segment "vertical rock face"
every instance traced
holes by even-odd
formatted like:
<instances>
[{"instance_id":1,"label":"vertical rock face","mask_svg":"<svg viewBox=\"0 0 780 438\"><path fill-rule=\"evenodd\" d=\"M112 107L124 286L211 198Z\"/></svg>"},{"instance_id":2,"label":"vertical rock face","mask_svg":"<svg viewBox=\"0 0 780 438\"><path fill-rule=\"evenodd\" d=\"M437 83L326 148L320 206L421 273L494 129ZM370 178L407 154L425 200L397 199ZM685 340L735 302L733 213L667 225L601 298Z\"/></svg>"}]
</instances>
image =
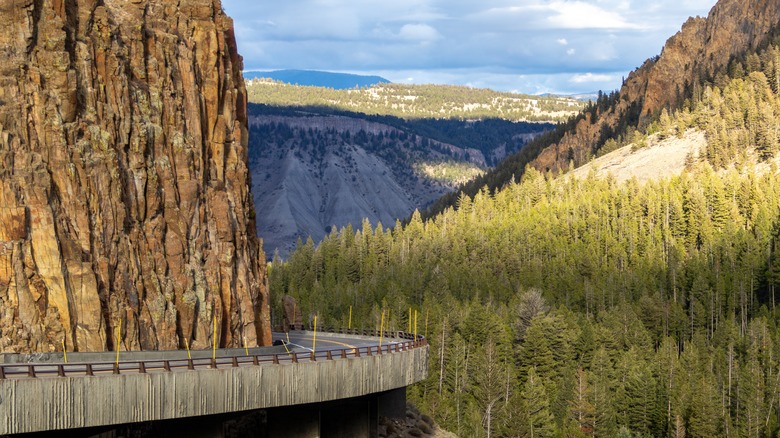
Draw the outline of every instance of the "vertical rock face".
<instances>
[{"instance_id":1,"label":"vertical rock face","mask_svg":"<svg viewBox=\"0 0 780 438\"><path fill-rule=\"evenodd\" d=\"M116 348L118 333L122 349L168 349L209 347L215 335L220 346L270 344L268 304L263 253L255 231L253 204L248 182L245 91L230 18L223 13L219 0L3 0L0 4L3 26L0 30L0 352L62 350L97 351Z\"/></svg>"}]
</instances>

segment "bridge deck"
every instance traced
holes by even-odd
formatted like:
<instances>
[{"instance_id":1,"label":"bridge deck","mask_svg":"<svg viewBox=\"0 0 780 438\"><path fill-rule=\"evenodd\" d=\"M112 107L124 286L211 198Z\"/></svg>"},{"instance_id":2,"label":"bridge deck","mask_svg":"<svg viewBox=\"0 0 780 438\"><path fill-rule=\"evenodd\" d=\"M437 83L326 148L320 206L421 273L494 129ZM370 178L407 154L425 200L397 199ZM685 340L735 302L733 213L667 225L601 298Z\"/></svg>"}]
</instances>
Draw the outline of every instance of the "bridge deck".
<instances>
[{"instance_id":1,"label":"bridge deck","mask_svg":"<svg viewBox=\"0 0 780 438\"><path fill-rule=\"evenodd\" d=\"M182 352L168 353L165 358L159 357L111 362L0 364L0 435L143 422L321 402L357 397L404 387L424 379L427 373L428 347L423 337L416 338L402 333L384 336L381 348L377 337L317 333L316 351L312 351L313 332L295 332L290 334L289 352L257 354L256 349L232 349L235 355L215 358L202 356L206 352L191 352L192 358L180 358Z\"/></svg>"}]
</instances>

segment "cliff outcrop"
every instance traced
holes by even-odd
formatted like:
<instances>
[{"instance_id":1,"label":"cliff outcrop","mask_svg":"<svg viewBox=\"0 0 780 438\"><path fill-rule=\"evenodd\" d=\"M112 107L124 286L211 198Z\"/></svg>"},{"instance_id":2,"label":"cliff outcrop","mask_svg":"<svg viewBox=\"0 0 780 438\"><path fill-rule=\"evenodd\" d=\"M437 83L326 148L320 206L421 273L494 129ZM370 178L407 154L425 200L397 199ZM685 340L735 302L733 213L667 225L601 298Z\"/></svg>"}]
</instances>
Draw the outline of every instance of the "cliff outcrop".
<instances>
[{"instance_id":1,"label":"cliff outcrop","mask_svg":"<svg viewBox=\"0 0 780 438\"><path fill-rule=\"evenodd\" d=\"M210 346L215 335L220 346L239 346L271 343L264 253L256 234L247 163L246 95L230 17L225 15L218 0L4 0L0 5L4 25L0 32L0 351L26 352L60 350L151 349L200 348Z\"/></svg>"},{"instance_id":2,"label":"cliff outcrop","mask_svg":"<svg viewBox=\"0 0 780 438\"><path fill-rule=\"evenodd\" d=\"M693 94L701 91L701 83L712 82L719 72L724 72L733 59L737 59L767 43L767 39L775 35L780 24L780 2L773 0L720 0L711 10L707 18L690 18L682 27L681 31L669 39L659 56L645 62L641 67L629 74L620 91L617 101L607 108L599 109L595 117L580 121L576 127L565 134L561 141L544 149L531 164L541 170L549 169L556 172L567 169L571 160L577 166L584 164L611 134L619 133L622 128L643 123L666 107L674 109Z\"/></svg>"}]
</instances>

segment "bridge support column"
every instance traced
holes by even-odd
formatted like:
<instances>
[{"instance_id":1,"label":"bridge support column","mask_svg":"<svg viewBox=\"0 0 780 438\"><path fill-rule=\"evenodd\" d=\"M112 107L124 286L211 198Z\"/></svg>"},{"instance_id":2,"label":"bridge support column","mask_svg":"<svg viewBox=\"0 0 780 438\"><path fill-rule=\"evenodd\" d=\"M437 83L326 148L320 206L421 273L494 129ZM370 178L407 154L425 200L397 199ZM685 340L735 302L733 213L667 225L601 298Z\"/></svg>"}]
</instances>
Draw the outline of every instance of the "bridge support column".
<instances>
[{"instance_id":1,"label":"bridge support column","mask_svg":"<svg viewBox=\"0 0 780 438\"><path fill-rule=\"evenodd\" d=\"M267 436L270 438L279 437L302 438L318 438L321 436L320 431L321 408L317 405L301 405L282 408L269 409L267 416Z\"/></svg>"},{"instance_id":2,"label":"bridge support column","mask_svg":"<svg viewBox=\"0 0 780 438\"><path fill-rule=\"evenodd\" d=\"M407 405L406 398L406 387L396 389L381 393L376 396L378 412L378 416L384 417L401 419L405 418Z\"/></svg>"}]
</instances>

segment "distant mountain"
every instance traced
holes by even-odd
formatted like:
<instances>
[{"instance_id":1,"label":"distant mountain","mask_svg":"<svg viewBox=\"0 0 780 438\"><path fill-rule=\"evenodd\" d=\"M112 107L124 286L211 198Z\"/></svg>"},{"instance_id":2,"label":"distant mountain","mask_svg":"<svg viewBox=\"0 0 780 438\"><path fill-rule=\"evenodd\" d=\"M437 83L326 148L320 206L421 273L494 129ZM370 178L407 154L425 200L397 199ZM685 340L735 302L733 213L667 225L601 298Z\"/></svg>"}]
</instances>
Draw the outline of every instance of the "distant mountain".
<instances>
[{"instance_id":1,"label":"distant mountain","mask_svg":"<svg viewBox=\"0 0 780 438\"><path fill-rule=\"evenodd\" d=\"M581 101L596 101L600 92L594 91L592 92L588 92L572 94L561 94L547 93L543 93L538 96L542 97L564 97Z\"/></svg>"},{"instance_id":2,"label":"distant mountain","mask_svg":"<svg viewBox=\"0 0 780 438\"><path fill-rule=\"evenodd\" d=\"M379 76L370 76L320 71L306 70L278 70L261 72L245 71L243 74L245 79L267 78L286 83L295 85L324 87L335 89L351 89L357 87L366 87L382 83L389 83L390 81Z\"/></svg>"},{"instance_id":3,"label":"distant mountain","mask_svg":"<svg viewBox=\"0 0 780 438\"><path fill-rule=\"evenodd\" d=\"M324 107L367 114L388 115L406 119L431 119L478 120L495 119L530 122L562 122L579 113L588 103L567 97L530 95L504 92L463 86L445 85L382 84L358 90L336 90L319 87L299 86L265 80L251 80L246 83L250 102L281 107L293 106Z\"/></svg>"}]
</instances>

